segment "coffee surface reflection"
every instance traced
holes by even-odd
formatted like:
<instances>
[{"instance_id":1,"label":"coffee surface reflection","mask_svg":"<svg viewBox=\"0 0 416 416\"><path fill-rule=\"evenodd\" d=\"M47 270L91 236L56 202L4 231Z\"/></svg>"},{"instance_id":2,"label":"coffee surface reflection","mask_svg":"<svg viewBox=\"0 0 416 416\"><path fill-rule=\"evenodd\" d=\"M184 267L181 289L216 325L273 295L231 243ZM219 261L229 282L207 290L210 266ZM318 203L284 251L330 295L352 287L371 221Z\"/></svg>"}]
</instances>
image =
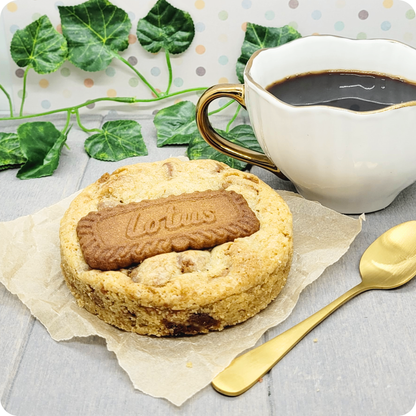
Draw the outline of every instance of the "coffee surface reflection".
<instances>
[{"instance_id":1,"label":"coffee surface reflection","mask_svg":"<svg viewBox=\"0 0 416 416\"><path fill-rule=\"evenodd\" d=\"M283 102L297 106L324 105L352 110L360 112L378 110L393 105L416 100L416 85L397 78L392 78L387 75L379 74L339 71L301 74L274 83L266 88L272 94Z\"/></svg>"}]
</instances>

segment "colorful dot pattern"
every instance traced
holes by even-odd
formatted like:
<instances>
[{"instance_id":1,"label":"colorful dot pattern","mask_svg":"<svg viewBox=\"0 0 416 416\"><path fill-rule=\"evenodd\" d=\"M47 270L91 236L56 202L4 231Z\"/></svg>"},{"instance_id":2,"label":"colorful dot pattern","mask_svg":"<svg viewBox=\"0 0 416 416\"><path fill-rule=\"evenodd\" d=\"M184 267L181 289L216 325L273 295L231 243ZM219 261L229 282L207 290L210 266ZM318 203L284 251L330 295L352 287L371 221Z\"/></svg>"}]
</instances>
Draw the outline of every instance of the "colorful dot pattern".
<instances>
[{"instance_id":1,"label":"colorful dot pattern","mask_svg":"<svg viewBox=\"0 0 416 416\"><path fill-rule=\"evenodd\" d=\"M173 75L171 92L197 87L207 87L219 83L238 83L234 66L240 54L247 22L274 27L290 24L303 35L331 34L355 39L388 38L400 41L416 47L416 13L408 3L401 0L305 0L261 0L169 0L171 4L190 13L195 23L195 38L190 48L184 54L171 56ZM150 98L152 95L138 74L118 60L114 60L104 71L93 73L84 72L66 61L55 73L44 75L36 74L33 70L29 72L25 110L33 113L76 105L96 97L125 97ZM133 25L128 39L129 47L121 53L122 57L158 91L165 91L168 84L168 73L164 53L149 54L139 44L135 31L139 19L147 14L154 2L133 2L129 0L112 0L112 2L126 11ZM57 32L62 32L59 16L58 7L65 4L66 0L12 0L3 8L0 31L5 32L7 44L11 41L13 34L44 14L48 15ZM11 61L13 85L10 89L16 106L20 105L24 70ZM151 114L169 104L169 102L163 102L140 110ZM171 102L187 99L196 102L201 92L173 98ZM123 112L116 104L105 105L105 111ZM88 105L88 110L99 111L103 108L102 103ZM224 99L215 101L212 106L221 106L228 101ZM137 111L138 106L130 106L131 111Z\"/></svg>"}]
</instances>

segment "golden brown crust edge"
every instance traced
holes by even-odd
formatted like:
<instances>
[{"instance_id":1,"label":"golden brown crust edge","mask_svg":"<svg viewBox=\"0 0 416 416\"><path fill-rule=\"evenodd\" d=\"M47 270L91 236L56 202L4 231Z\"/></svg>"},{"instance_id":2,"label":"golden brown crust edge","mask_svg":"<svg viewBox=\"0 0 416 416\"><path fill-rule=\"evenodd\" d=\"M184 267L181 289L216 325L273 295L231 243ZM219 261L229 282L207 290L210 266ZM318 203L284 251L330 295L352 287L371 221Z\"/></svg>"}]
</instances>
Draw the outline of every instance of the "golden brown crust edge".
<instances>
[{"instance_id":1,"label":"golden brown crust edge","mask_svg":"<svg viewBox=\"0 0 416 416\"><path fill-rule=\"evenodd\" d=\"M106 293L78 280L75 275L62 264L62 269L67 284L76 299L79 306L84 308L107 323L128 331L144 335L165 336L176 336L201 334L216 330L220 331L229 326L244 322L264 309L279 295L285 284L290 267L289 262L285 268L269 277L264 283L253 287L244 293L244 299L239 295L232 295L209 305L191 310L173 310L162 308L143 307L126 297L114 299L113 294ZM230 310L240 303L235 313L230 314ZM124 305L115 309L116 303Z\"/></svg>"}]
</instances>

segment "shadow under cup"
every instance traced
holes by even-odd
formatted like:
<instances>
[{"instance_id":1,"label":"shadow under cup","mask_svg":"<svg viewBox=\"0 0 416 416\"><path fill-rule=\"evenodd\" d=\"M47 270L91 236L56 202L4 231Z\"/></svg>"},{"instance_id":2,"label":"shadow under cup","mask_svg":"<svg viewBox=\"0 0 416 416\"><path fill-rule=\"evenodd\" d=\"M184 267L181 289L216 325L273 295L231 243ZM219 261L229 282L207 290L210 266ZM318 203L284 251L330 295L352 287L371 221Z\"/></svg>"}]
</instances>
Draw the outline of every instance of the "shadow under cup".
<instances>
[{"instance_id":1,"label":"shadow under cup","mask_svg":"<svg viewBox=\"0 0 416 416\"><path fill-rule=\"evenodd\" d=\"M272 171L291 180L299 193L308 199L316 201L339 212L353 214L376 211L387 207L402 190L416 180L416 101L399 102L374 111L358 111L325 105L299 106L288 104L272 95L266 88L278 81L300 74L344 71L379 75L402 80L411 84L416 84L416 50L400 42L379 39L369 40L354 40L331 36L311 36L298 39L279 47L257 51L249 60L244 73L245 84L223 84L212 87L201 96L197 106L197 124L203 138L212 146L225 154ZM224 96L232 98L247 108L253 129L265 155L242 148L227 141L216 133L209 122L207 113L209 102Z\"/></svg>"}]
</instances>

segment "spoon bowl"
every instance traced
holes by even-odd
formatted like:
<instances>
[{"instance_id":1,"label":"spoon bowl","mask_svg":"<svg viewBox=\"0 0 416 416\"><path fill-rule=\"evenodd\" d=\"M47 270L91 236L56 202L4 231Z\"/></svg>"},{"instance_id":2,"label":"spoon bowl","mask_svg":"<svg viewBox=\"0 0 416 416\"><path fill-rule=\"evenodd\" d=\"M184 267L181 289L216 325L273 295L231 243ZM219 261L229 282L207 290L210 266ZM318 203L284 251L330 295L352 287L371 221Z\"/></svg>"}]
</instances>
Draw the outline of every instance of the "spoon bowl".
<instances>
[{"instance_id":1,"label":"spoon bowl","mask_svg":"<svg viewBox=\"0 0 416 416\"><path fill-rule=\"evenodd\" d=\"M230 396L236 396L242 394L251 387L276 364L303 338L314 328L333 312L353 297L370 289L391 289L396 288L406 283L416 275L416 221L410 221L398 225L388 230L374 241L363 254L359 266L362 282L319 311L290 329L262 345L238 357L212 381L213 387L221 393Z\"/></svg>"},{"instance_id":2,"label":"spoon bowl","mask_svg":"<svg viewBox=\"0 0 416 416\"><path fill-rule=\"evenodd\" d=\"M410 221L398 225L390 229L374 241L367 249L364 253L361 259L359 268L363 284L370 286L369 289L390 289L398 287L406 283L413 278L416 272L416 221Z\"/></svg>"}]
</instances>

